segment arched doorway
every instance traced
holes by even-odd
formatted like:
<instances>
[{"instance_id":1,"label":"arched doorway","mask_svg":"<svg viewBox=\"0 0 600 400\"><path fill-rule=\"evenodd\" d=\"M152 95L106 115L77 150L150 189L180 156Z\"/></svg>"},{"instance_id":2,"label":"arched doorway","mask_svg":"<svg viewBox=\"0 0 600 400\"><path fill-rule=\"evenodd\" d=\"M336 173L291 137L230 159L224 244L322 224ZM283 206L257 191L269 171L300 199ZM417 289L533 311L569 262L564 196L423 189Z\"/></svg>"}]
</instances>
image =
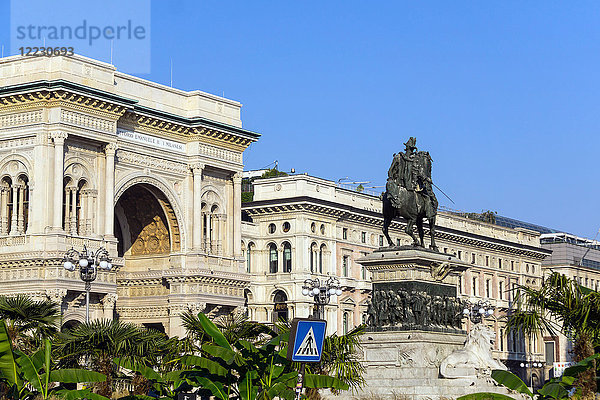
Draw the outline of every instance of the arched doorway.
<instances>
[{"instance_id":1,"label":"arched doorway","mask_svg":"<svg viewBox=\"0 0 600 400\"><path fill-rule=\"evenodd\" d=\"M117 248L119 256L141 256L167 254L171 252L180 250L181 244L179 226L173 208L163 193L156 188L148 184L136 184L126 190L119 199L115 207L115 236L118 240Z\"/></svg>"},{"instance_id":2,"label":"arched doorway","mask_svg":"<svg viewBox=\"0 0 600 400\"><path fill-rule=\"evenodd\" d=\"M64 323L61 328L61 331L71 330L81 324L81 322L77 320L73 319L70 319Z\"/></svg>"},{"instance_id":3,"label":"arched doorway","mask_svg":"<svg viewBox=\"0 0 600 400\"><path fill-rule=\"evenodd\" d=\"M283 321L288 322L288 310L287 301L288 299L286 294L281 290L279 290L274 293L274 305L273 322Z\"/></svg>"}]
</instances>

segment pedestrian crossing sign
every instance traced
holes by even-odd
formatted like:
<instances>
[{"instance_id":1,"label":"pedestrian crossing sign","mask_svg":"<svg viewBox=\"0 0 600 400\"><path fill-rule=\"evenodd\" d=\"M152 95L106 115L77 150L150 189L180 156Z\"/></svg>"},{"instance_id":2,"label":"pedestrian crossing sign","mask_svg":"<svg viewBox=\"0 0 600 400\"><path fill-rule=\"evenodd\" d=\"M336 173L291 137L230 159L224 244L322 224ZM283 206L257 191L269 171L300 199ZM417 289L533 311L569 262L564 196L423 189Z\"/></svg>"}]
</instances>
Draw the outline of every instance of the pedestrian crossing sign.
<instances>
[{"instance_id":1,"label":"pedestrian crossing sign","mask_svg":"<svg viewBox=\"0 0 600 400\"><path fill-rule=\"evenodd\" d=\"M292 322L288 347L287 358L292 361L299 362L319 362L321 358L326 329L326 320L319 320L303 318L295 318Z\"/></svg>"}]
</instances>

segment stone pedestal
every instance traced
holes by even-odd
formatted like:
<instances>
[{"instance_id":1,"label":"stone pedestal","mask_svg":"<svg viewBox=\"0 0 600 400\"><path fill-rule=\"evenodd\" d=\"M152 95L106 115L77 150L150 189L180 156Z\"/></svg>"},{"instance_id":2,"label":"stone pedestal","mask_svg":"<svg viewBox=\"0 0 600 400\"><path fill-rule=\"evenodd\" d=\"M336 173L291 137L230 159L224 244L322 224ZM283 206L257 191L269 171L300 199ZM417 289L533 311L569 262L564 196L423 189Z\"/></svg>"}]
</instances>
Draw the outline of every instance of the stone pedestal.
<instances>
[{"instance_id":1,"label":"stone pedestal","mask_svg":"<svg viewBox=\"0 0 600 400\"><path fill-rule=\"evenodd\" d=\"M495 385L489 374L479 372L489 370L472 368L471 376L449 379L440 375L440 365L448 360L450 353L465 353L466 332L462 330L462 304L457 298L457 286L459 277L470 265L449 254L408 246L379 249L357 261L372 272L373 293L369 306L369 326L362 340L363 350L362 359L366 369L366 387L351 397L368 399L381 398L412 400L454 399L466 394L484 391L506 393L504 389Z\"/></svg>"}]
</instances>

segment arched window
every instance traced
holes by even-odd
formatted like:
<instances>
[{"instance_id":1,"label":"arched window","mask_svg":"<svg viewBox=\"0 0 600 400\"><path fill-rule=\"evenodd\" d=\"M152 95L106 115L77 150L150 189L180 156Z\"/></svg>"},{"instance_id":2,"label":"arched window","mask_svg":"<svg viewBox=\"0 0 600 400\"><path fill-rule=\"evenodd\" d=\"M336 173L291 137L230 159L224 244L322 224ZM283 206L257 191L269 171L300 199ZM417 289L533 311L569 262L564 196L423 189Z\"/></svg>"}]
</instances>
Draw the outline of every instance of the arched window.
<instances>
[{"instance_id":1,"label":"arched window","mask_svg":"<svg viewBox=\"0 0 600 400\"><path fill-rule=\"evenodd\" d=\"M246 269L248 273L251 273L252 271L252 267L251 265L252 261L252 257L254 244L251 241L248 245L246 253Z\"/></svg>"},{"instance_id":2,"label":"arched window","mask_svg":"<svg viewBox=\"0 0 600 400\"><path fill-rule=\"evenodd\" d=\"M274 243L270 243L272 244L269 244L269 272L272 273L277 273L278 271L278 254L277 247Z\"/></svg>"},{"instance_id":3,"label":"arched window","mask_svg":"<svg viewBox=\"0 0 600 400\"><path fill-rule=\"evenodd\" d=\"M274 294L274 309L273 322L283 321L287 321L288 319L287 295L283 291L279 290Z\"/></svg>"},{"instance_id":4,"label":"arched window","mask_svg":"<svg viewBox=\"0 0 600 400\"><path fill-rule=\"evenodd\" d=\"M317 245L316 243L312 243L309 249L310 257L310 269L311 273L314 273L316 270L316 259Z\"/></svg>"},{"instance_id":5,"label":"arched window","mask_svg":"<svg viewBox=\"0 0 600 400\"><path fill-rule=\"evenodd\" d=\"M292 268L292 258L291 245L287 242L285 242L283 246L283 272L291 272Z\"/></svg>"},{"instance_id":6,"label":"arched window","mask_svg":"<svg viewBox=\"0 0 600 400\"><path fill-rule=\"evenodd\" d=\"M320 246L319 253L319 273L323 273L323 254L325 250L326 246L324 244Z\"/></svg>"},{"instance_id":7,"label":"arched window","mask_svg":"<svg viewBox=\"0 0 600 400\"><path fill-rule=\"evenodd\" d=\"M344 312L343 315L343 333L344 335L348 333L349 323L348 318L349 320L349 317L348 312Z\"/></svg>"}]
</instances>

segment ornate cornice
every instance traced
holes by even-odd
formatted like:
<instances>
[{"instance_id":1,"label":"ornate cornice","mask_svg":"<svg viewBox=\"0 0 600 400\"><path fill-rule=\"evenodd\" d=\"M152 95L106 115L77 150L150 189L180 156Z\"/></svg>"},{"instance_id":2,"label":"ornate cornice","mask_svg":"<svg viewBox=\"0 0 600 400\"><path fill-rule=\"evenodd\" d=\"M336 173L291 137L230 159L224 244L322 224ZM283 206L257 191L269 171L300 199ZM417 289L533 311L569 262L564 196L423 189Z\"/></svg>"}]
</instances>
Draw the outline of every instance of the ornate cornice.
<instances>
[{"instance_id":1,"label":"ornate cornice","mask_svg":"<svg viewBox=\"0 0 600 400\"><path fill-rule=\"evenodd\" d=\"M112 121L118 120L122 123L147 132L186 141L198 141L208 144L212 144L232 150L236 152L241 152L260 137L259 134L241 128L200 117L189 118L142 106L135 100L64 80L40 81L0 88L0 112L4 114L29 109L60 106L99 116ZM105 130L106 126L102 125L100 130Z\"/></svg>"},{"instance_id":2,"label":"ornate cornice","mask_svg":"<svg viewBox=\"0 0 600 400\"><path fill-rule=\"evenodd\" d=\"M371 227L383 227L383 217L380 213L347 205L305 196L291 198L279 199L242 203L242 210L252 216L257 216L280 213L303 212L333 218L340 220L362 224ZM484 249L492 250L532 258L541 261L549 254L548 250L541 248L486 236L436 225L436 237L450 242L463 244ZM400 231L404 231L407 222L402 219L396 219L390 224L391 228ZM425 226L425 234L429 235L429 230Z\"/></svg>"}]
</instances>

